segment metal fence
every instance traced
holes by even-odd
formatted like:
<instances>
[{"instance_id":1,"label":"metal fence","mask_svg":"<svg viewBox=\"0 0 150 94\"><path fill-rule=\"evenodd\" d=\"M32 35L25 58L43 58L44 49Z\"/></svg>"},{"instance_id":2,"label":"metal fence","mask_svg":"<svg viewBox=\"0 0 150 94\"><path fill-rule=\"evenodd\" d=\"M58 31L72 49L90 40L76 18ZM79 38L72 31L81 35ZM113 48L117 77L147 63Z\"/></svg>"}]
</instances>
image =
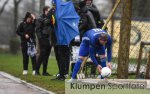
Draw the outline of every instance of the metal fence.
<instances>
[{"instance_id":1,"label":"metal fence","mask_svg":"<svg viewBox=\"0 0 150 94\"><path fill-rule=\"evenodd\" d=\"M139 52L140 44L141 41L145 41L150 42L150 17L146 16L150 13L150 6L149 8L147 4L147 7L143 8L144 7L137 7L140 6L145 6L144 3L137 2L136 0L132 0L133 2L132 14L132 18L131 35L130 52L129 69L128 67L129 72L135 73L136 71L137 65L137 61ZM113 72L116 73L118 62L118 56L119 44L120 30L121 12L120 7L122 6L119 6L116 14L113 19L109 24L108 27L108 31L113 37L113 58L112 62L113 66ZM140 72L145 72L146 68L147 58L148 60L148 55L150 48L149 46L145 46L144 49L142 59L142 64L140 70ZM137 14L140 12L142 15ZM148 11L149 13L147 13Z\"/></svg>"}]
</instances>

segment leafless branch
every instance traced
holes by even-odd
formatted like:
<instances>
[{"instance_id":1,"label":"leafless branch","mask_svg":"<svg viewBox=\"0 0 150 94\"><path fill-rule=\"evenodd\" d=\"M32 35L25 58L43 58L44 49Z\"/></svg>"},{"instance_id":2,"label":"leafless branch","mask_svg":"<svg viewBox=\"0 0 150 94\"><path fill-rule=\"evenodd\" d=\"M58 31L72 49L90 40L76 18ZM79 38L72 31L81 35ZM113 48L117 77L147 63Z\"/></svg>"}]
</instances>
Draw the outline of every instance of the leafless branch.
<instances>
[{"instance_id":1,"label":"leafless branch","mask_svg":"<svg viewBox=\"0 0 150 94\"><path fill-rule=\"evenodd\" d=\"M18 4L23 0L16 0L16 3Z\"/></svg>"},{"instance_id":2,"label":"leafless branch","mask_svg":"<svg viewBox=\"0 0 150 94\"><path fill-rule=\"evenodd\" d=\"M0 16L2 14L5 8L5 7L7 4L9 0L6 0L3 5L1 9L0 10ZM1 1L2 0L0 0L0 1Z\"/></svg>"}]
</instances>

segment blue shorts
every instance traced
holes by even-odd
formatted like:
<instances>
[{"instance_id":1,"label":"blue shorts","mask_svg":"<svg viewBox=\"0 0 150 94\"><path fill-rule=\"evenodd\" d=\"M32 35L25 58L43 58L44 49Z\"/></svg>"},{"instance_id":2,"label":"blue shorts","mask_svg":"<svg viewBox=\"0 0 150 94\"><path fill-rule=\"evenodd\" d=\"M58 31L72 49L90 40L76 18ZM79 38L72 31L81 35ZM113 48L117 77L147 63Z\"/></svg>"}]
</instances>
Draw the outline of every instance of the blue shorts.
<instances>
[{"instance_id":1,"label":"blue shorts","mask_svg":"<svg viewBox=\"0 0 150 94\"><path fill-rule=\"evenodd\" d=\"M80 56L81 56L85 57L89 55L89 51L90 47L89 42L87 40L83 40L80 46L79 55ZM105 46L104 48L102 47L101 49L97 50L96 51L97 54L101 55L105 55ZM106 62L100 62L100 64L102 67L106 67Z\"/></svg>"},{"instance_id":2,"label":"blue shorts","mask_svg":"<svg viewBox=\"0 0 150 94\"><path fill-rule=\"evenodd\" d=\"M81 56L85 57L89 55L90 44L88 40L82 40L82 42L80 46L79 55L80 56ZM95 52L96 50L95 54L104 55L105 55L105 47L103 46L99 48L95 48Z\"/></svg>"},{"instance_id":3,"label":"blue shorts","mask_svg":"<svg viewBox=\"0 0 150 94\"><path fill-rule=\"evenodd\" d=\"M81 56L85 57L89 55L89 47L90 49L89 45L89 41L87 40L82 40L80 47L79 54L79 56Z\"/></svg>"}]
</instances>

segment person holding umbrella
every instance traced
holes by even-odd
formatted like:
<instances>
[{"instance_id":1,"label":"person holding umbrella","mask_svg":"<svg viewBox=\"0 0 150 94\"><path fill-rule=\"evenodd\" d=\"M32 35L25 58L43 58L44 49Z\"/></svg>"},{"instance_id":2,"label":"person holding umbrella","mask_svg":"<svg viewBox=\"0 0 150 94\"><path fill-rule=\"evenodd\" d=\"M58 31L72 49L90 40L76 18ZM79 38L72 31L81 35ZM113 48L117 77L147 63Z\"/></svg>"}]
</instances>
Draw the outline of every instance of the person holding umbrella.
<instances>
[{"instance_id":1,"label":"person holding umbrella","mask_svg":"<svg viewBox=\"0 0 150 94\"><path fill-rule=\"evenodd\" d=\"M51 35L51 46L54 47L55 57L57 62L58 68L58 74L57 72L56 76L60 76L60 72L61 68L60 70L61 67L60 62L59 58L60 60L59 55L58 49L59 47L57 44L57 40L55 32L56 21L55 17L56 11L56 5L54 1L52 0L51 4L52 2L52 7L49 12L48 15L49 18L51 22L51 26L52 30ZM68 70L65 71L68 71L69 70L69 66L68 65ZM67 75L67 72L66 73Z\"/></svg>"},{"instance_id":2,"label":"person holding umbrella","mask_svg":"<svg viewBox=\"0 0 150 94\"><path fill-rule=\"evenodd\" d=\"M35 34L35 16L29 12L27 12L24 19L23 20L19 25L17 28L16 32L20 37L21 41L21 45L23 60L23 75L27 75L28 74L28 70L29 56L31 56L32 66L33 73L31 74L35 75L36 61L36 57L35 42L36 44L35 37L36 39Z\"/></svg>"},{"instance_id":3,"label":"person holding umbrella","mask_svg":"<svg viewBox=\"0 0 150 94\"><path fill-rule=\"evenodd\" d=\"M53 0L56 5L56 13L55 11L56 23L54 29L55 29L55 33L57 40L57 41L56 45L58 46L58 50L60 67L60 75L56 78L54 79L57 80L63 80L61 81L65 80L65 76L64 76L68 70L67 67L69 65L70 59L70 52L69 45L71 41L72 40L78 35L79 35L78 25L79 21L79 17L76 12L73 4L71 1L65 2L64 2L61 0ZM52 80L54 80L53 78Z\"/></svg>"}]
</instances>

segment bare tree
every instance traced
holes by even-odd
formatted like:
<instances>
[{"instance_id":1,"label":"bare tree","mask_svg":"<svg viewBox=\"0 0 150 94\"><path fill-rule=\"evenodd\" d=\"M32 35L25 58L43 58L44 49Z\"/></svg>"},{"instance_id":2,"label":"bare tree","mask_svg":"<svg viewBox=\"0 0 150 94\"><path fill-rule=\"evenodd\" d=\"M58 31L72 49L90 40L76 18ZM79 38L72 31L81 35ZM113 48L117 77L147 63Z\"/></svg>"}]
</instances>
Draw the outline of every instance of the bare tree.
<instances>
[{"instance_id":1,"label":"bare tree","mask_svg":"<svg viewBox=\"0 0 150 94\"><path fill-rule=\"evenodd\" d=\"M11 37L10 44L10 51L12 54L16 54L19 48L19 43L17 38L16 37L16 33L15 32L17 27L18 19L18 9L19 5L22 0L14 0L14 28L13 33Z\"/></svg>"},{"instance_id":2,"label":"bare tree","mask_svg":"<svg viewBox=\"0 0 150 94\"><path fill-rule=\"evenodd\" d=\"M32 12L35 13L35 5L36 7L35 3L36 4L35 0L32 0Z\"/></svg>"},{"instance_id":3,"label":"bare tree","mask_svg":"<svg viewBox=\"0 0 150 94\"><path fill-rule=\"evenodd\" d=\"M6 0L3 5L1 9L0 10L0 17L3 12L5 8L5 7L7 4L9 0ZM0 1L1 1L2 0L0 0Z\"/></svg>"},{"instance_id":4,"label":"bare tree","mask_svg":"<svg viewBox=\"0 0 150 94\"><path fill-rule=\"evenodd\" d=\"M119 47L118 60L118 66L117 73L117 77L121 79L125 79L128 78L128 74L129 58L130 42L130 36L131 28L131 24L132 8L132 0L121 0L121 7L122 13L121 20L120 35Z\"/></svg>"},{"instance_id":5,"label":"bare tree","mask_svg":"<svg viewBox=\"0 0 150 94\"><path fill-rule=\"evenodd\" d=\"M40 0L40 10L39 12L41 15L42 11L42 10L45 5L45 0Z\"/></svg>"},{"instance_id":6,"label":"bare tree","mask_svg":"<svg viewBox=\"0 0 150 94\"><path fill-rule=\"evenodd\" d=\"M22 0L14 0L14 32L16 30L18 21L17 19L18 17L18 7L20 3Z\"/></svg>"}]
</instances>

